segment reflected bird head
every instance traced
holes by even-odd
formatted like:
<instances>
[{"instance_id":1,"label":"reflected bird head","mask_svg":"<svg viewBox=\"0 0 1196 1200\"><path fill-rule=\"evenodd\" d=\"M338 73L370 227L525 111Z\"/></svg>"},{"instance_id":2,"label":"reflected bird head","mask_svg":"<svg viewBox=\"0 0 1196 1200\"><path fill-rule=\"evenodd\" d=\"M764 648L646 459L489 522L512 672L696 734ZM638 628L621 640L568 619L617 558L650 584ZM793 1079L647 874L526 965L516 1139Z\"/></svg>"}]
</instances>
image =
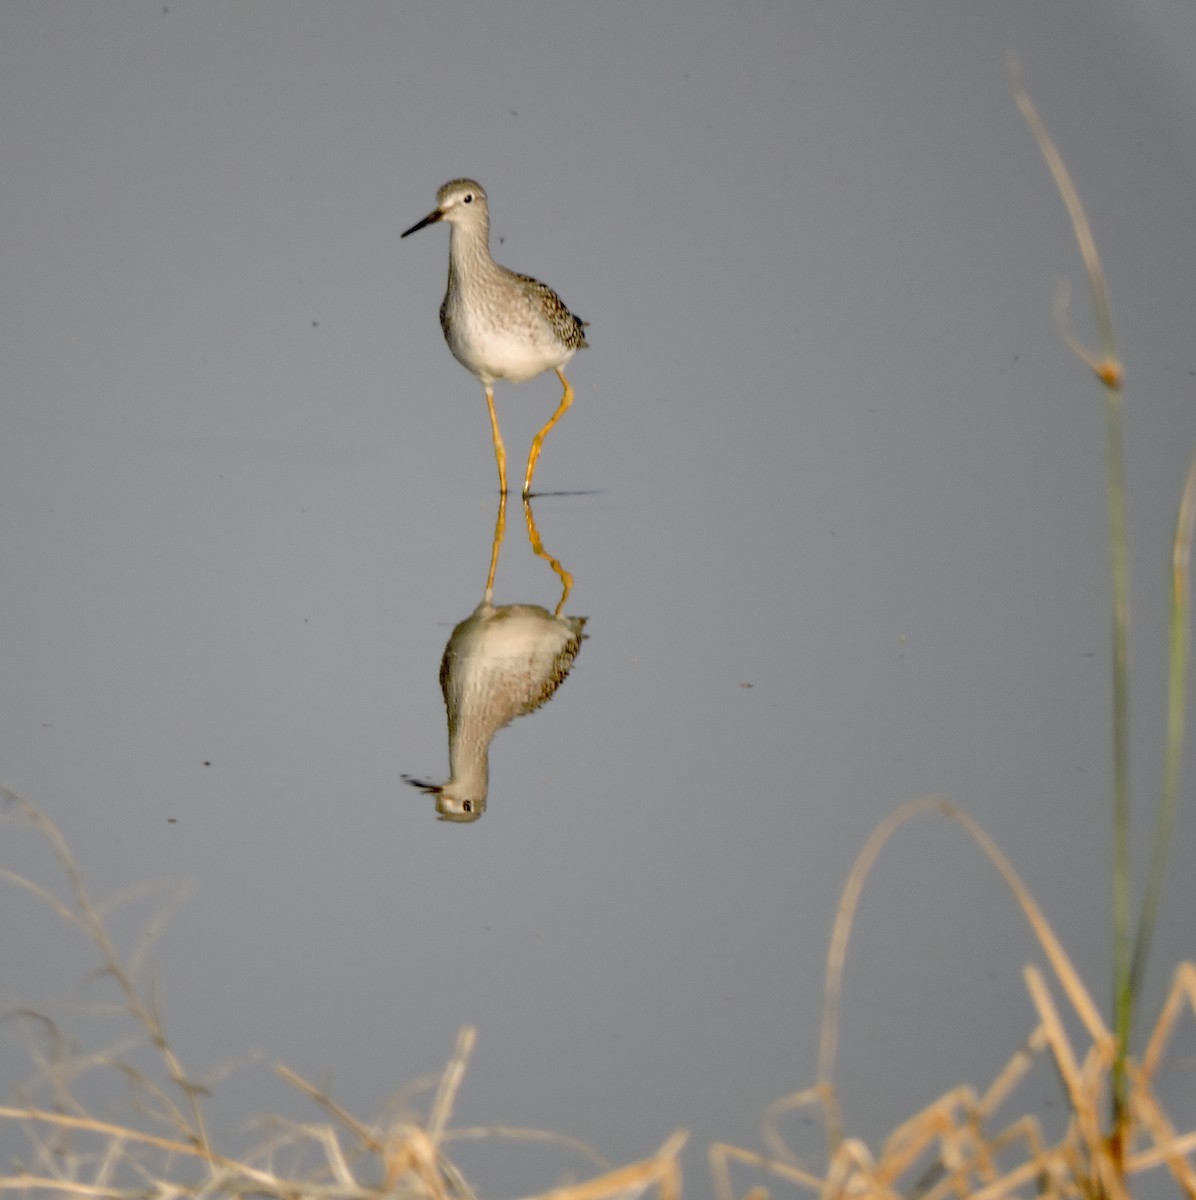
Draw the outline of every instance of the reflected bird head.
<instances>
[{"instance_id":1,"label":"reflected bird head","mask_svg":"<svg viewBox=\"0 0 1196 1200\"><path fill-rule=\"evenodd\" d=\"M479 819L486 809L486 798L460 794L450 789L451 784L439 784L432 781L416 779L404 774L403 781L427 794L434 795L438 819L458 823L470 823Z\"/></svg>"}]
</instances>

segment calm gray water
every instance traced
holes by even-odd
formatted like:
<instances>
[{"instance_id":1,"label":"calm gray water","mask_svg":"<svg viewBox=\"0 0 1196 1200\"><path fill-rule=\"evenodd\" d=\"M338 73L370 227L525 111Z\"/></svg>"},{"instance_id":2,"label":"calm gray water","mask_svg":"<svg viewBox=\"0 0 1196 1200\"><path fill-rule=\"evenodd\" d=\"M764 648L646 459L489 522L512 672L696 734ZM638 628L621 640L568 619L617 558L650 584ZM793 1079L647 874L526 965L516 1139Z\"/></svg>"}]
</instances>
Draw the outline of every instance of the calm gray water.
<instances>
[{"instance_id":1,"label":"calm gray water","mask_svg":"<svg viewBox=\"0 0 1196 1200\"><path fill-rule=\"evenodd\" d=\"M180 885L190 887L147 957L171 1041L196 1075L260 1054L218 1085L210 1109L218 1136L236 1145L251 1114L320 1115L268 1071L284 1061L367 1119L410 1079L440 1070L462 1025L479 1028L457 1120L553 1128L626 1162L688 1127L687 1195L710 1196L704 1147L718 1138L758 1149L765 1106L814 1080L826 941L843 881L871 829L900 803L933 791L966 808L997 838L1105 1004L1109 961L1109 635L1102 395L1051 321L1057 278L1072 280L1074 328L1093 340L1081 265L1064 209L1010 92L1010 49L1081 190L1104 259L1127 377L1126 428L1134 596L1133 775L1140 865L1161 775L1168 549L1179 491L1196 443L1195 24L1182 3L949 3L654 6L156 2L0 5L0 302L1 779L60 825L95 896L160 883L112 918L126 953ZM537 471L536 530L574 583L564 611L589 621L574 667L550 703L493 738L485 817L449 825L401 778L446 779L449 755L438 671L446 642L484 597L498 495L482 388L448 354L437 321L448 253L443 228L399 242L445 180L465 173L487 186L498 261L549 281L591 327L570 370L577 402L549 437ZM958 829L926 817L899 833L867 887L846 975L840 1079L850 1129L873 1141L956 1082L986 1083L1032 1028L1020 967L1039 955L1003 885ZM120 1034L75 1010L103 996L87 944L28 895L6 888L0 911L0 1007L37 1006L97 1048ZM1192 805L1182 815L1145 1007L1152 1013L1178 959L1195 955ZM556 1149L488 1144L461 1152L471 1179L487 1196L526 1194L586 1165ZM493 599L554 610L562 589L512 501ZM559 397L551 374L496 396L514 462ZM58 883L39 843L6 827L0 865ZM1196 1119L1190 1030L1164 1083L1190 1128ZM1 1024L4 1091L25 1071L17 1027ZM1023 1101L1050 1114L1059 1094L1044 1071Z\"/></svg>"}]
</instances>

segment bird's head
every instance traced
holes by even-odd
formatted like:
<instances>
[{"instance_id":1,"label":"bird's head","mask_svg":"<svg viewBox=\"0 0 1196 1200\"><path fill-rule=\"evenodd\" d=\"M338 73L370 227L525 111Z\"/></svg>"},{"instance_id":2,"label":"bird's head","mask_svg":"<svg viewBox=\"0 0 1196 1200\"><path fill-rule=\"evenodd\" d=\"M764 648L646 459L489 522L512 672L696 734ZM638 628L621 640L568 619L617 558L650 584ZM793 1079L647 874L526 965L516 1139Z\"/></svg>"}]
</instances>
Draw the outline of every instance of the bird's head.
<instances>
[{"instance_id":1,"label":"bird's head","mask_svg":"<svg viewBox=\"0 0 1196 1200\"><path fill-rule=\"evenodd\" d=\"M488 209L486 192L478 182L468 179L457 179L444 184L437 193L437 207L420 221L402 233L400 237L405 237L429 225L443 220L452 224L482 226L488 226Z\"/></svg>"}]
</instances>

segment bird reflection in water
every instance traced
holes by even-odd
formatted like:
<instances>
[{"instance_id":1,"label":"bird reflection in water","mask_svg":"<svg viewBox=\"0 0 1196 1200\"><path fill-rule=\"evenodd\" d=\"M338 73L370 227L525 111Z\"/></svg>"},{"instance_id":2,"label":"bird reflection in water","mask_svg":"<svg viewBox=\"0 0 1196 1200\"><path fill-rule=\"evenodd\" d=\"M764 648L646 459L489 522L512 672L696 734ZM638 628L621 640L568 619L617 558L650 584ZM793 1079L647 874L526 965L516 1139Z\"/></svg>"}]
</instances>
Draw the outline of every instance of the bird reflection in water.
<instances>
[{"instance_id":1,"label":"bird reflection in water","mask_svg":"<svg viewBox=\"0 0 1196 1200\"><path fill-rule=\"evenodd\" d=\"M440 784L404 776L406 782L434 796L439 819L469 823L481 817L487 805L490 744L496 733L517 717L534 711L551 698L569 673L581 645L586 618L561 615L572 585L572 577L543 547L528 501L523 502L528 533L534 554L548 562L562 583L562 594L554 612L533 604L493 605L493 585L505 530L506 494L501 495L484 598L472 614L453 629L442 658L439 675L448 721L450 779Z\"/></svg>"}]
</instances>

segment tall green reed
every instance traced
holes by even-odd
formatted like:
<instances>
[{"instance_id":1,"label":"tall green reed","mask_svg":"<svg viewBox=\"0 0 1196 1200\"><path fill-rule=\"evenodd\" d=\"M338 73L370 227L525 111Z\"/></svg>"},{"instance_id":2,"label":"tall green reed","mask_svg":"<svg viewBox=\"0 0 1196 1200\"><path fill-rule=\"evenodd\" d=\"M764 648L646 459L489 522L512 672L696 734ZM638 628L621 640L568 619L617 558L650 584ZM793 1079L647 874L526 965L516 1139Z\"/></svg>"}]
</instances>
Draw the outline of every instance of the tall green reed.
<instances>
[{"instance_id":1,"label":"tall green reed","mask_svg":"<svg viewBox=\"0 0 1196 1200\"><path fill-rule=\"evenodd\" d=\"M1067 209L1086 270L1097 326L1100 354L1092 353L1075 338L1066 323L1067 288L1060 288L1055 315L1067 344L1093 371L1105 390L1107 498L1109 529L1112 611L1112 800L1113 834L1112 875L1113 1023L1116 1041L1111 1100L1112 1137L1119 1140L1126 1123L1127 1086L1126 1059L1130 1047L1136 1003L1140 998L1177 807L1183 741L1190 610L1189 560L1196 515L1196 458L1191 465L1182 497L1173 545L1172 568L1168 705L1164 782L1157 817L1147 885L1136 930L1131 944L1132 904L1130 839L1129 732L1129 634L1130 614L1122 418L1123 371L1116 354L1108 289L1092 232L1077 191L1059 153L1019 79L1017 59L1011 55L1010 66L1016 100L1037 141Z\"/></svg>"}]
</instances>

